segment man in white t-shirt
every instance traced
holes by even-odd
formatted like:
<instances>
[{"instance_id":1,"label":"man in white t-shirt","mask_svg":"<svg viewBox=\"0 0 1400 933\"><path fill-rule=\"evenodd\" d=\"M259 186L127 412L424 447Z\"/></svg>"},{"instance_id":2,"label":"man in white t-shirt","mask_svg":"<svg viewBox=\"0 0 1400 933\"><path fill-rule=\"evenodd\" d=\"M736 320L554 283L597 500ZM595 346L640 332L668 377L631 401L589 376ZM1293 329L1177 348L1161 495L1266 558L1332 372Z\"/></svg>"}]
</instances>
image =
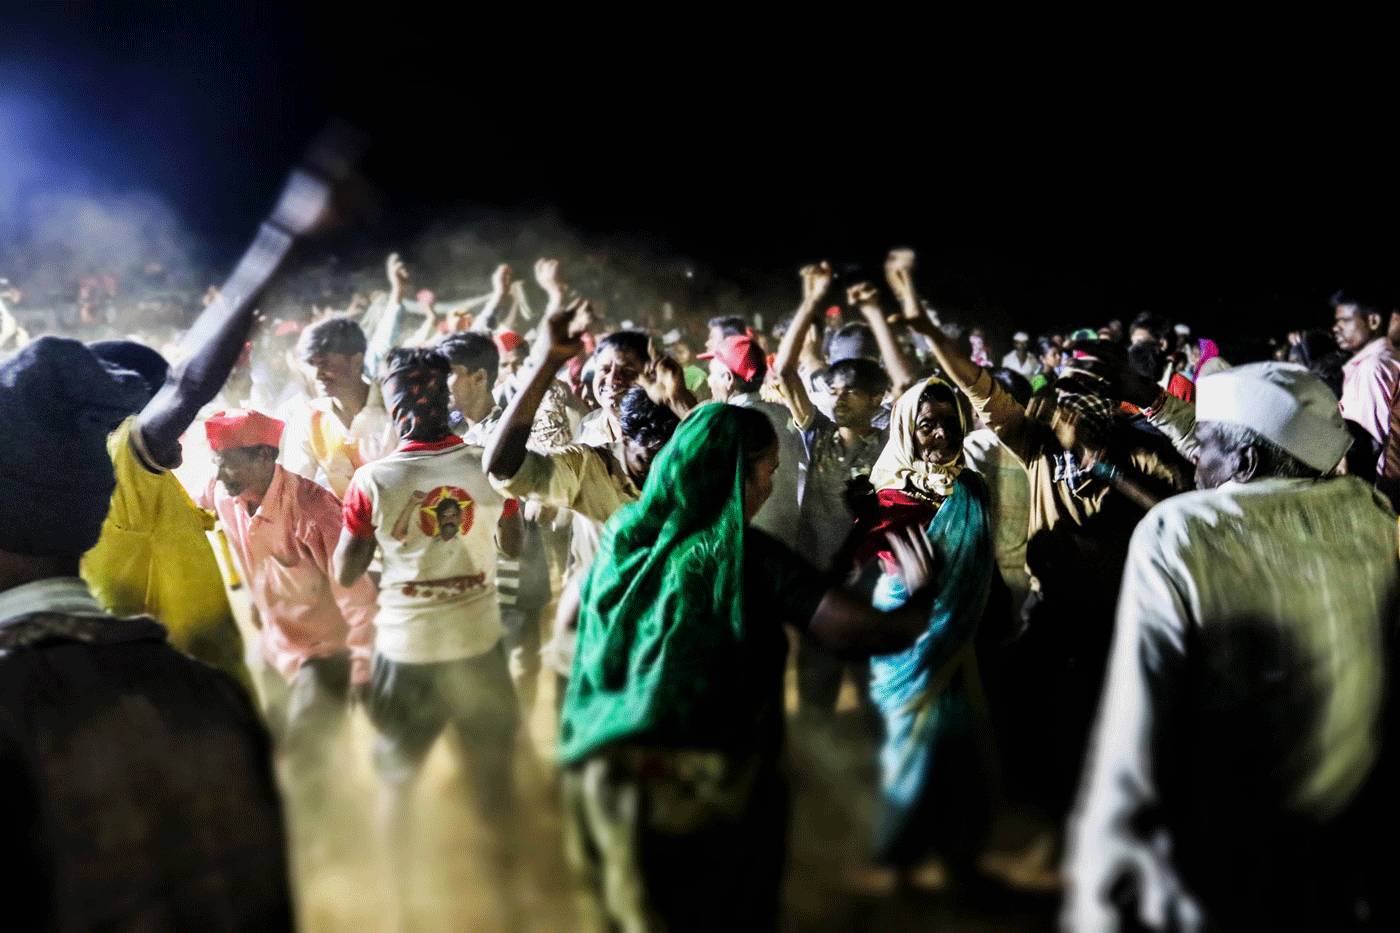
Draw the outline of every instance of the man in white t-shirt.
<instances>
[{"instance_id":1,"label":"man in white t-shirt","mask_svg":"<svg viewBox=\"0 0 1400 933\"><path fill-rule=\"evenodd\" d=\"M439 350L394 349L384 361L383 394L402 442L391 454L357 469L344 498L344 528L335 556L336 575L347 586L364 573L378 545L383 566L367 711L378 732L374 757L385 791L383 815L400 887L397 908L403 905L402 886L411 875L406 842L406 808L411 785L434 742L449 724L456 729L481 818L497 830L497 869L507 866L515 828L511 764L520 715L504 652L495 578L498 544L503 553L517 554L519 538L518 506L493 490L481 466L481 449L464 443L450 428L449 361ZM505 891L510 883L503 877L495 889Z\"/></svg>"},{"instance_id":2,"label":"man in white t-shirt","mask_svg":"<svg viewBox=\"0 0 1400 933\"><path fill-rule=\"evenodd\" d=\"M396 440L378 387L365 381L363 374L366 339L357 322L341 316L331 316L308 326L299 339L297 353L302 363L314 371L318 397L299 404L287 413L287 425L279 461L285 469L313 480L319 480L342 500L355 469L390 452Z\"/></svg>"}]
</instances>

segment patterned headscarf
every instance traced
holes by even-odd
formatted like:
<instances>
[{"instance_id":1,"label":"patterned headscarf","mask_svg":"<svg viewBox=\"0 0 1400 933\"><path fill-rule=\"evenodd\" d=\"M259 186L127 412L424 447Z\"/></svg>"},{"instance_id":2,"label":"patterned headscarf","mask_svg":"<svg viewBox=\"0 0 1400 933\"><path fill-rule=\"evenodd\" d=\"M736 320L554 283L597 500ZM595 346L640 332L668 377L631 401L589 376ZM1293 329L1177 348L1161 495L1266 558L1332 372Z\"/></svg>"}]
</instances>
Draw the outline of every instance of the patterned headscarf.
<instances>
[{"instance_id":1,"label":"patterned headscarf","mask_svg":"<svg viewBox=\"0 0 1400 933\"><path fill-rule=\"evenodd\" d=\"M384 399L399 436L403 440L429 442L440 440L451 435L450 418L450 395L448 387L450 364L446 356L436 349L401 349L392 351L384 361L382 377Z\"/></svg>"},{"instance_id":2,"label":"patterned headscarf","mask_svg":"<svg viewBox=\"0 0 1400 933\"><path fill-rule=\"evenodd\" d=\"M1056 394L1057 405L1070 411L1102 434L1107 435L1112 429L1113 419L1117 406L1112 402L1098 395L1077 392L1057 387Z\"/></svg>"},{"instance_id":3,"label":"patterned headscarf","mask_svg":"<svg viewBox=\"0 0 1400 933\"><path fill-rule=\"evenodd\" d=\"M895 403L890 421L889 438L885 448L872 469L870 478L877 491L885 489L907 490L944 498L951 492L955 480L964 468L963 454L960 448L955 460L947 465L924 461L917 456L915 434L919 405L925 390L932 386L942 386L948 389L954 400L963 434L967 433L966 418L961 404L957 404L957 393L949 384L936 377L929 377L908 389Z\"/></svg>"}]
</instances>

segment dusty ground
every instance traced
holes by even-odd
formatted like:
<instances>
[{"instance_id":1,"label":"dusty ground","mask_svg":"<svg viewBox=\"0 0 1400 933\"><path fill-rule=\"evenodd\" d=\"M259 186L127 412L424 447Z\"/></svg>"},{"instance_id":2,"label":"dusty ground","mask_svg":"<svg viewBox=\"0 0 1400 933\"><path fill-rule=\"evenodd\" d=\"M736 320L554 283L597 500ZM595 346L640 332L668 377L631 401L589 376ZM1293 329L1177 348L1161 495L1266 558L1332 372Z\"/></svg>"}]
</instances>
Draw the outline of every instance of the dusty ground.
<instances>
[{"instance_id":1,"label":"dusty ground","mask_svg":"<svg viewBox=\"0 0 1400 933\"><path fill-rule=\"evenodd\" d=\"M943 890L940 867L933 861L918 874L916 888L896 893L891 877L868 867L863 858L875 807L873 745L859 738L855 716L846 714L832 737L795 748L792 757L794 804L792 841L785 893L784 930L790 933L929 930L1022 931L1050 929L1056 900L1051 879L1042 874L1020 879L1014 872L1035 862L1036 825L1012 818L1004 820L997 833L999 851L987 859L990 870L1017 877L1027 888L979 905L964 904ZM345 740L341 799L327 803L333 819L313 819L303 805L293 805L292 822L302 928L310 933L345 933L386 928L388 894L373 829L375 781L368 757L373 730L358 712ZM406 928L415 931L490 931L508 929L502 918L506 909L498 891L482 880L481 839L456 767L451 740L445 739L433 750L419 787L415 848L421 855ZM561 833L547 756L554 730L552 694L546 684L530 719L530 746L519 755L518 774L528 821L522 870L515 896L524 923L519 929L537 933L577 930L561 848Z\"/></svg>"},{"instance_id":2,"label":"dusty ground","mask_svg":"<svg viewBox=\"0 0 1400 933\"><path fill-rule=\"evenodd\" d=\"M783 933L897 933L936 930L1019 933L1052 929L1058 897L1054 876L1040 868L1048 851L1048 828L1018 813L1004 814L996 829L986 867L1012 884L975 903L953 897L943 886L940 866L934 861L921 868L913 887L896 890L891 876L871 869L865 859L875 807L875 748L859 726L851 684L843 690L836 729L816 740L795 732L790 755L793 813L783 921ZM307 933L360 933L390 929L385 864L374 833L376 783L370 760L373 729L357 709L342 740L335 797L317 804L300 800L286 787L301 927ZM432 751L418 787L414 845L418 859L404 930L488 933L506 930L507 900L486 878L481 855L484 845L454 757L453 737L444 737ZM554 796L552 759L555 724L552 677L542 677L537 701L528 718L528 742L522 742L516 769L526 822L518 882L511 894L524 933L571 933L578 929L562 852L561 826ZM250 645L245 588L229 592ZM789 669L789 708L795 708L794 674Z\"/></svg>"}]
</instances>

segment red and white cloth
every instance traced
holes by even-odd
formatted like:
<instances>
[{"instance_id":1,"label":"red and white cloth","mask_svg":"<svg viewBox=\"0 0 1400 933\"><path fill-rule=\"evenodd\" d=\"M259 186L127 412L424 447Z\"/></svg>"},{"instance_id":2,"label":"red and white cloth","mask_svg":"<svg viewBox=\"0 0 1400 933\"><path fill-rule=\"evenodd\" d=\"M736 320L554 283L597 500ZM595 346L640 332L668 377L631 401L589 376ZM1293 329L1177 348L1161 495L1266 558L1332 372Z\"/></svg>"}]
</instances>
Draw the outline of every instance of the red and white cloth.
<instances>
[{"instance_id":1,"label":"red and white cloth","mask_svg":"<svg viewBox=\"0 0 1400 933\"><path fill-rule=\"evenodd\" d=\"M519 505L494 491L481 466L481 448L466 445L456 436L437 442L403 442L391 455L357 469L344 501L344 526L356 537L377 539L383 560L375 650L399 663L433 663L477 656L493 648L505 632L500 622L496 584L496 528L503 514L513 514Z\"/></svg>"}]
</instances>

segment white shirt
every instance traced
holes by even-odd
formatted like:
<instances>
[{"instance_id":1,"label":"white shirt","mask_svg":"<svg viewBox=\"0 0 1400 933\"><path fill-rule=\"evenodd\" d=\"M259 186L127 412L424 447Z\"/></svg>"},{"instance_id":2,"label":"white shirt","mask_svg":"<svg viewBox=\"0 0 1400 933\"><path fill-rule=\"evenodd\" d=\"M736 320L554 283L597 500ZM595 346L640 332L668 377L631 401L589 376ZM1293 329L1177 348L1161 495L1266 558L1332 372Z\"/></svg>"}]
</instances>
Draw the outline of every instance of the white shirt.
<instances>
[{"instance_id":1,"label":"white shirt","mask_svg":"<svg viewBox=\"0 0 1400 933\"><path fill-rule=\"evenodd\" d=\"M346 496L346 526L359 537L366 537L365 523L372 525L383 557L375 649L389 659L401 663L431 663L477 656L491 650L504 634L499 615L496 582L496 530L506 502L491 486L481 466L482 450L459 442L436 450L406 446L357 470ZM456 501L456 507L441 505L445 500Z\"/></svg>"},{"instance_id":2,"label":"white shirt","mask_svg":"<svg viewBox=\"0 0 1400 933\"><path fill-rule=\"evenodd\" d=\"M352 476L358 468L393 451L399 442L378 388L372 384L365 404L347 427L334 409L334 400L327 397L306 400L288 413L279 461L285 469L317 482L324 476L324 484L339 498L344 499Z\"/></svg>"},{"instance_id":3,"label":"white shirt","mask_svg":"<svg viewBox=\"0 0 1400 933\"><path fill-rule=\"evenodd\" d=\"M1257 819L1260 800L1279 800L1288 817L1323 824L1348 803L1375 761L1383 681L1383 641L1400 601L1397 519L1376 492L1353 476L1321 481L1272 479L1184 493L1154 506L1133 533L1117 614L1114 645L1093 745L1069 837L1065 926L1074 930L1165 929L1176 916L1183 930L1199 929L1212 910L1183 881L1183 872L1220 884L1240 898L1281 895L1251 887L1263 853L1249 851L1255 836L1230 821ZM1107 889L1128 879L1134 889L1119 896L1138 905L1139 918L1120 917ZM1184 848L1221 864L1183 864L1174 855Z\"/></svg>"},{"instance_id":4,"label":"white shirt","mask_svg":"<svg viewBox=\"0 0 1400 933\"><path fill-rule=\"evenodd\" d=\"M1035 354L1028 351L1024 362L1020 361L1014 348L1003 357L1001 366L1017 372L1029 379L1039 371L1040 365L1039 361Z\"/></svg>"}]
</instances>

